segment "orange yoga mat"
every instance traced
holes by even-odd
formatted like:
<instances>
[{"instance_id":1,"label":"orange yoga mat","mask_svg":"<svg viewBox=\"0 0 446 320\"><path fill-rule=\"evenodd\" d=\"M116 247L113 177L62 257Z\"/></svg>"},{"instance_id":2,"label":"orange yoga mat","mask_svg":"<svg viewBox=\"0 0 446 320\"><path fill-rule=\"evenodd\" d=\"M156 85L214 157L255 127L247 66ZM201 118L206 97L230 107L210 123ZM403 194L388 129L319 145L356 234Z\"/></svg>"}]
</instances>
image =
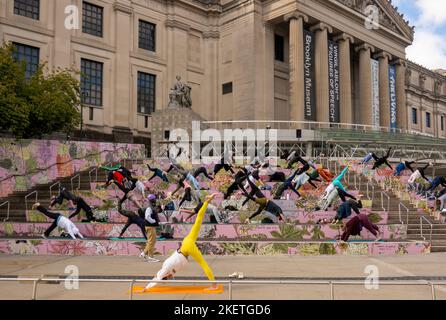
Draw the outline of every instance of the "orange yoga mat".
<instances>
[{"instance_id":1,"label":"orange yoga mat","mask_svg":"<svg viewBox=\"0 0 446 320\"><path fill-rule=\"evenodd\" d=\"M208 290L209 286L157 286L153 288L146 292L141 292L145 287L133 286L133 294L221 294L224 292L223 285L218 285L215 290Z\"/></svg>"}]
</instances>

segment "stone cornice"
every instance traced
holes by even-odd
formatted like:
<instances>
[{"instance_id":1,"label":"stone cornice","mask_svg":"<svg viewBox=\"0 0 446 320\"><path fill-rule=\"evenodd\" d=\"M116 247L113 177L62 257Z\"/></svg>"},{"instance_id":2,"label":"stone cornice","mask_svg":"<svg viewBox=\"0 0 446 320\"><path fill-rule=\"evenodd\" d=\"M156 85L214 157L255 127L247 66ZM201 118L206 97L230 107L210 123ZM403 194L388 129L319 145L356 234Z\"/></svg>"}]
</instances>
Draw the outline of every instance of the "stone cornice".
<instances>
[{"instance_id":1,"label":"stone cornice","mask_svg":"<svg viewBox=\"0 0 446 320\"><path fill-rule=\"evenodd\" d=\"M191 28L190 26L184 23L177 20L173 17L168 17L166 21L165 22L165 26L168 28L175 28L183 30L188 32Z\"/></svg>"},{"instance_id":2,"label":"stone cornice","mask_svg":"<svg viewBox=\"0 0 446 320\"><path fill-rule=\"evenodd\" d=\"M133 8L131 6L123 4L123 3L116 2L114 3L113 4L113 8L115 11L119 11L131 15L133 14Z\"/></svg>"}]
</instances>

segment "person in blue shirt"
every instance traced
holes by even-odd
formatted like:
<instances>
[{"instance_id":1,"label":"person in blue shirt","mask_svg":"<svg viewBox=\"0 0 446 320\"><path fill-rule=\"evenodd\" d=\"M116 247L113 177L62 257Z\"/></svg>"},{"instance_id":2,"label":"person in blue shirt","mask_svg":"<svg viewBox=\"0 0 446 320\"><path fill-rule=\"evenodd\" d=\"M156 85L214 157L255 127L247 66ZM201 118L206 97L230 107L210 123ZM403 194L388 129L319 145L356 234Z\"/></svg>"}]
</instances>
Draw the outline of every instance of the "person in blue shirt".
<instances>
[{"instance_id":1,"label":"person in blue shirt","mask_svg":"<svg viewBox=\"0 0 446 320\"><path fill-rule=\"evenodd\" d=\"M394 176L400 176L404 170L409 169L413 174L414 170L411 166L411 165L415 163L415 161L409 162L410 161L405 161L403 162L402 162L397 166L395 171Z\"/></svg>"}]
</instances>

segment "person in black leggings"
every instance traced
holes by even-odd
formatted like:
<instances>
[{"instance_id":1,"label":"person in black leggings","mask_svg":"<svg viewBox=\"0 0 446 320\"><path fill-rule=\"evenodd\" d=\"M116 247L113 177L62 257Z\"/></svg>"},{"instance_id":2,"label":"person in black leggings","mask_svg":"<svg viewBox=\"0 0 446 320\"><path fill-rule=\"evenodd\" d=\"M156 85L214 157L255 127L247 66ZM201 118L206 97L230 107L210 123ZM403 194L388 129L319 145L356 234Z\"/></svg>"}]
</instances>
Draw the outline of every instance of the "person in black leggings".
<instances>
[{"instance_id":1,"label":"person in black leggings","mask_svg":"<svg viewBox=\"0 0 446 320\"><path fill-rule=\"evenodd\" d=\"M234 192L240 189L246 192L244 188L243 183L247 178L247 173L245 168L244 168L237 172L234 178L234 181L229 187L224 195L224 199L228 199Z\"/></svg>"},{"instance_id":2,"label":"person in black leggings","mask_svg":"<svg viewBox=\"0 0 446 320\"><path fill-rule=\"evenodd\" d=\"M304 166L308 164L306 160L305 160L299 155L298 155L296 151L293 151L288 158L289 160L287 168L291 170L294 164L299 162Z\"/></svg>"},{"instance_id":3,"label":"person in black leggings","mask_svg":"<svg viewBox=\"0 0 446 320\"><path fill-rule=\"evenodd\" d=\"M247 180L251 189L250 193L248 195L245 200L242 204L243 207L249 200L255 196L257 198L266 198L265 196L257 186L251 177L252 177L257 180L259 179L258 176L258 171L256 171L250 176L249 176ZM257 172L257 177L256 175Z\"/></svg>"},{"instance_id":4,"label":"person in black leggings","mask_svg":"<svg viewBox=\"0 0 446 320\"><path fill-rule=\"evenodd\" d=\"M166 172L158 168L152 168L148 163L147 165L148 169L152 172L154 173L152 177L148 180L149 182L153 180L154 178L159 177L162 181L167 182L169 182Z\"/></svg>"},{"instance_id":5,"label":"person in black leggings","mask_svg":"<svg viewBox=\"0 0 446 320\"><path fill-rule=\"evenodd\" d=\"M338 193L338 195L342 202L346 202L346 198L350 198L356 201L357 199L356 197L350 194L338 187L335 187Z\"/></svg>"},{"instance_id":6,"label":"person in black leggings","mask_svg":"<svg viewBox=\"0 0 446 320\"><path fill-rule=\"evenodd\" d=\"M75 204L77 209L69 216L69 220L70 219L76 216L83 210L84 210L87 216L87 220L82 220L82 222L90 222L95 220L92 209L85 201L83 198L74 195L70 192L64 187L60 187L58 196L51 199L50 208L52 208L56 203L60 205L66 200Z\"/></svg>"},{"instance_id":7,"label":"person in black leggings","mask_svg":"<svg viewBox=\"0 0 446 320\"><path fill-rule=\"evenodd\" d=\"M193 176L194 178L198 178L199 175L202 174L207 178L212 181L213 180L213 176L212 178L208 173L206 168L204 167L200 167L198 168L194 171Z\"/></svg>"},{"instance_id":8,"label":"person in black leggings","mask_svg":"<svg viewBox=\"0 0 446 320\"><path fill-rule=\"evenodd\" d=\"M82 234L81 234L76 226L67 218L60 213L52 212L48 210L39 203L35 203L32 208L33 210L37 210L42 213L47 217L53 220L53 222L48 229L44 233L42 237L47 238L56 227L58 227L62 229L72 237L70 238L76 239L76 236L83 238Z\"/></svg>"},{"instance_id":9,"label":"person in black leggings","mask_svg":"<svg viewBox=\"0 0 446 320\"><path fill-rule=\"evenodd\" d=\"M277 204L270 200L266 198L256 198L252 197L246 192L244 192L246 197L258 204L259 204L259 207L256 212L253 213L246 221L246 223L250 223L251 220L258 215L263 211L265 211L277 217L279 221L284 222L286 222L286 219L283 213L283 211Z\"/></svg>"},{"instance_id":10,"label":"person in black leggings","mask_svg":"<svg viewBox=\"0 0 446 320\"><path fill-rule=\"evenodd\" d=\"M122 208L122 204L125 200L124 198L119 202L118 207L118 212L122 215L128 218L126 224L122 230L119 236L119 238L123 238L123 235L126 231L132 224L136 224L140 228L144 238L147 240L146 230L145 229L146 225L145 218L131 211L125 210ZM144 212L141 213L144 214Z\"/></svg>"},{"instance_id":11,"label":"person in black leggings","mask_svg":"<svg viewBox=\"0 0 446 320\"><path fill-rule=\"evenodd\" d=\"M227 163L225 163L225 157L223 156L220 161L219 163L215 164L213 172L214 172L214 176L220 171L223 169L226 171L230 171L233 175L235 173L231 165Z\"/></svg>"},{"instance_id":12,"label":"person in black leggings","mask_svg":"<svg viewBox=\"0 0 446 320\"><path fill-rule=\"evenodd\" d=\"M377 169L383 165L386 164L389 168L393 170L393 168L390 164L387 159L389 158L390 154L390 152L392 148L389 148L385 156L379 158L374 154L372 155L375 161L374 165L372 169L373 170Z\"/></svg>"}]
</instances>

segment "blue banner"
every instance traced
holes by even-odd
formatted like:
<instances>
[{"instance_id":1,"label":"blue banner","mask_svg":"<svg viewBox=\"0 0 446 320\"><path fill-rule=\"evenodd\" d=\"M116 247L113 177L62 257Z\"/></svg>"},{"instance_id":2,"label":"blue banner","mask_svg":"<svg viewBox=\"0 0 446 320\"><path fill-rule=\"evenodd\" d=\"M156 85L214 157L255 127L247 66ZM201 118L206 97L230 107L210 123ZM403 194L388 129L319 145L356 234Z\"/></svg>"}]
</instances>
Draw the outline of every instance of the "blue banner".
<instances>
[{"instance_id":1,"label":"blue banner","mask_svg":"<svg viewBox=\"0 0 446 320\"><path fill-rule=\"evenodd\" d=\"M389 84L390 88L389 92L390 94L390 128L393 129L397 129L397 105L396 84L396 67L394 66L389 66Z\"/></svg>"}]
</instances>

